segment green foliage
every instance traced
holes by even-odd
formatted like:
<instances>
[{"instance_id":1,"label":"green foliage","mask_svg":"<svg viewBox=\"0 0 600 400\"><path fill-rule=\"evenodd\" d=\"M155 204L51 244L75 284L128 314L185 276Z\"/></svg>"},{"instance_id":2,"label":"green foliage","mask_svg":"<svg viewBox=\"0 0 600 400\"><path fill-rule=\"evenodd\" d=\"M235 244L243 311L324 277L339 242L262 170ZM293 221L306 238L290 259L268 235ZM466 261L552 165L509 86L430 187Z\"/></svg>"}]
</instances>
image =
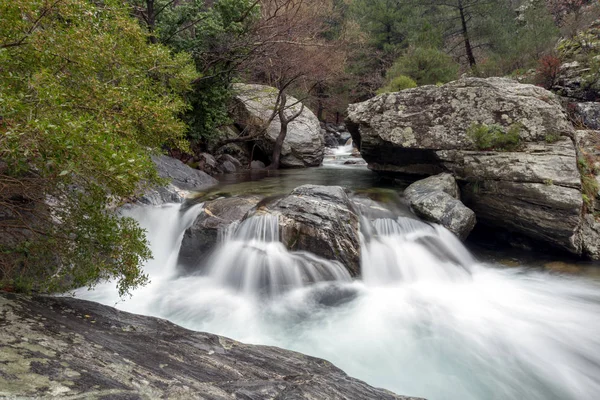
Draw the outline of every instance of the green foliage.
<instances>
[{"instance_id":1,"label":"green foliage","mask_svg":"<svg viewBox=\"0 0 600 400\"><path fill-rule=\"evenodd\" d=\"M550 144L554 143L560 140L561 138L560 134L559 134L555 132L551 132L545 135L545 141Z\"/></svg>"},{"instance_id":2,"label":"green foliage","mask_svg":"<svg viewBox=\"0 0 600 400\"><path fill-rule=\"evenodd\" d=\"M122 198L134 195L143 182L149 184L157 182L158 178L148 152L165 144L185 147L185 125L178 117L187 107L182 95L197 76L191 59L183 53L174 55L165 46L149 44L147 36L119 0L105 0L101 3L85 0L65 0L58 2L35 0L12 1L0 0L0 101L0 162L0 185L3 189L0 195L0 252L5 255L0 262L0 285L39 290L59 290L116 277L121 294L147 281L140 268L141 262L150 256L143 232L132 220L119 218L108 209L118 204Z\"/></svg>"},{"instance_id":3,"label":"green foliage","mask_svg":"<svg viewBox=\"0 0 600 400\"><path fill-rule=\"evenodd\" d=\"M170 47L176 52L185 52L191 54L197 70L203 76L194 82L193 91L187 95L187 100L191 107L183 117L189 127L188 138L193 141L206 142L216 139L219 133L219 128L230 123L227 108L230 102L232 94L230 87L237 74L237 65L252 51L252 44L248 39L249 30L260 14L260 6L254 0L216 0L209 5L203 0L194 0L182 2L174 2L170 0L155 0L155 27L150 26L146 19L140 18L150 31L154 31L159 41ZM146 0L129 0L133 5L147 13Z\"/></svg>"},{"instance_id":4,"label":"green foliage","mask_svg":"<svg viewBox=\"0 0 600 400\"><path fill-rule=\"evenodd\" d=\"M393 92L397 92L403 90L417 87L417 83L412 79L404 75L399 76L394 78L385 86L379 90L378 89L378 94L385 93Z\"/></svg>"},{"instance_id":5,"label":"green foliage","mask_svg":"<svg viewBox=\"0 0 600 400\"><path fill-rule=\"evenodd\" d=\"M595 176L600 173L598 169L594 167L594 160L592 156L584 152L578 159L577 162L578 168L581 176L582 188L582 196L586 210L591 210L594 208L594 204L597 194L600 190L600 186L597 181Z\"/></svg>"},{"instance_id":6,"label":"green foliage","mask_svg":"<svg viewBox=\"0 0 600 400\"><path fill-rule=\"evenodd\" d=\"M448 55L442 51L434 48L426 48L419 47L409 49L404 55L399 58L387 72L387 77L390 82L396 78L403 75L407 76L414 80L418 85L422 85L444 83L457 79L458 75L459 65Z\"/></svg>"},{"instance_id":7,"label":"green foliage","mask_svg":"<svg viewBox=\"0 0 600 400\"><path fill-rule=\"evenodd\" d=\"M582 190L584 201L589 209L593 209L594 201L600 188L597 181L593 175L588 174L586 175L582 175Z\"/></svg>"},{"instance_id":8,"label":"green foliage","mask_svg":"<svg viewBox=\"0 0 600 400\"><path fill-rule=\"evenodd\" d=\"M520 132L522 129L522 124L518 123L516 124L512 124L507 130L502 126L495 124L490 125L480 124L472 124L467 130L466 134L473 142L478 150L496 150L511 151L517 148L520 143Z\"/></svg>"}]
</instances>

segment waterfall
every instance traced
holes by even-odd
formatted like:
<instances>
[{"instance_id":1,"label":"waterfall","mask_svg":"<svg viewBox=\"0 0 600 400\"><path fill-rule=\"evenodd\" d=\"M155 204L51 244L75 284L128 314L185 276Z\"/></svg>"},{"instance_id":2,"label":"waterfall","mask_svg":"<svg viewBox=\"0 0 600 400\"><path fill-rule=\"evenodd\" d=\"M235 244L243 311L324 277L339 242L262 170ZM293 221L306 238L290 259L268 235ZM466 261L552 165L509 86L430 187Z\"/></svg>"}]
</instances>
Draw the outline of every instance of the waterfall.
<instances>
[{"instance_id":1,"label":"waterfall","mask_svg":"<svg viewBox=\"0 0 600 400\"><path fill-rule=\"evenodd\" d=\"M370 229L362 229L363 232L370 232L361 236L361 258L362 274L364 282L371 285L386 284L396 284L400 282L410 282L424 280L458 281L470 278L470 267L475 261L459 240L444 227L437 225L431 225L415 219L399 216L396 220L388 218L375 219L372 223ZM362 224L370 224L369 220L361 219Z\"/></svg>"},{"instance_id":2,"label":"waterfall","mask_svg":"<svg viewBox=\"0 0 600 400\"><path fill-rule=\"evenodd\" d=\"M279 226L278 217L273 215L261 215L251 217L235 227L235 231L227 236L207 262L210 269L209 276L220 284L228 286L249 295L259 294L272 296L280 294L288 290L301 288L314 283L328 281L350 282L351 278L349 274L339 262L323 259L308 252L289 252L279 238Z\"/></svg>"},{"instance_id":3,"label":"waterfall","mask_svg":"<svg viewBox=\"0 0 600 400\"><path fill-rule=\"evenodd\" d=\"M231 225L220 232L220 244L209 259L207 274L178 276L174 264L182 235L202 208L193 208L184 212L177 206L142 208L127 212L147 230L155 258L145 266L152 283L134 292L133 298L115 304L120 309L165 318L190 329L215 333L249 343L278 346L327 359L352 376L401 394L436 400L526 399L531 400L588 400L600 398L600 291L597 283L573 277L559 276L524 268L503 268L478 262L455 236L442 227L406 217L361 220L361 279L352 280L341 264L320 258L308 252L289 252L280 240L279 222L275 216L255 216L237 225ZM113 306L118 300L114 282L97 286L95 291L79 290L76 295Z\"/></svg>"}]
</instances>

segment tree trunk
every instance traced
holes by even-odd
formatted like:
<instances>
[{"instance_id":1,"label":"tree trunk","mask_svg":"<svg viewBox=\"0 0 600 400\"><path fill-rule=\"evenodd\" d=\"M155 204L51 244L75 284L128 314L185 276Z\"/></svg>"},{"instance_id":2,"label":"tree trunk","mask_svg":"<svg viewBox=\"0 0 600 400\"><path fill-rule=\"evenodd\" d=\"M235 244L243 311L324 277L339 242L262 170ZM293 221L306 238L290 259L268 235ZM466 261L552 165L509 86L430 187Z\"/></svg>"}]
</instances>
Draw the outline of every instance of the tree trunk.
<instances>
[{"instance_id":1,"label":"tree trunk","mask_svg":"<svg viewBox=\"0 0 600 400\"><path fill-rule=\"evenodd\" d=\"M146 0L147 10L147 20L149 35L149 41L154 44L158 42L157 38L155 34L156 17L155 2L154 0Z\"/></svg>"},{"instance_id":2,"label":"tree trunk","mask_svg":"<svg viewBox=\"0 0 600 400\"><path fill-rule=\"evenodd\" d=\"M285 113L287 101L287 97L284 91L280 91L280 100L278 112L281 127L280 131L273 148L272 157L272 161L268 168L269 169L279 169L280 165L280 161L283 144L288 132L288 127L289 123L299 117L302 113L304 109L304 105L302 104L299 111L291 116L286 118Z\"/></svg>"},{"instance_id":3,"label":"tree trunk","mask_svg":"<svg viewBox=\"0 0 600 400\"><path fill-rule=\"evenodd\" d=\"M324 121L324 120L323 116L325 107L324 106L323 100L325 96L325 92L323 87L320 83L317 87L317 119L320 121Z\"/></svg>"},{"instance_id":4,"label":"tree trunk","mask_svg":"<svg viewBox=\"0 0 600 400\"><path fill-rule=\"evenodd\" d=\"M476 62L470 42L466 18L463 5L461 0L457 3L459 4L459 9L462 27L462 31L463 37L466 53L469 63L471 67L476 67Z\"/></svg>"},{"instance_id":5,"label":"tree trunk","mask_svg":"<svg viewBox=\"0 0 600 400\"><path fill-rule=\"evenodd\" d=\"M281 154L283 143L287 134L288 128L288 121L281 121L281 129L274 146L272 156L272 161L268 168L269 169L280 169L280 162Z\"/></svg>"}]
</instances>

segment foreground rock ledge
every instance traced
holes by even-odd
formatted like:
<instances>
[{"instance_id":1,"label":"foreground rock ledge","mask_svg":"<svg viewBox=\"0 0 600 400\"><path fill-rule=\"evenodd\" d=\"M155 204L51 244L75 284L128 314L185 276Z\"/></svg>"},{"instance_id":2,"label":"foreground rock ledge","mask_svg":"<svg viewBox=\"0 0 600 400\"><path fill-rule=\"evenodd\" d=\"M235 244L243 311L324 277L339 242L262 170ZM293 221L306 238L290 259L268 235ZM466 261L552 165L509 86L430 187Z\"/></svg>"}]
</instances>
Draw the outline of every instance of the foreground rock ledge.
<instances>
[{"instance_id":1,"label":"foreground rock ledge","mask_svg":"<svg viewBox=\"0 0 600 400\"><path fill-rule=\"evenodd\" d=\"M38 297L32 298L0 292L0 398L15 399L83 398L88 399L295 399L392 399L417 400L372 387L361 381L350 377L327 361L273 347L247 345L219 336L187 330L164 320L131 314L92 302L68 298Z\"/></svg>"}]
</instances>

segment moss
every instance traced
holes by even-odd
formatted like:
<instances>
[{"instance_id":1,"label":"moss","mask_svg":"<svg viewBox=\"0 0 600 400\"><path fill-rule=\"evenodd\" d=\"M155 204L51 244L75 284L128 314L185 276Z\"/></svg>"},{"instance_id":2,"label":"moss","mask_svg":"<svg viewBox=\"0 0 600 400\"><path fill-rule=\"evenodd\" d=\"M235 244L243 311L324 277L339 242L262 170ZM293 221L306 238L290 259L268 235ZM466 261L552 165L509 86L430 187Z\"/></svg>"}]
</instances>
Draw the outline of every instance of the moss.
<instances>
[{"instance_id":1,"label":"moss","mask_svg":"<svg viewBox=\"0 0 600 400\"><path fill-rule=\"evenodd\" d=\"M508 129L496 124L489 125L483 124L472 124L468 129L466 134L473 142L478 150L492 150L511 151L516 149L520 144L520 133L523 127L522 123L517 123L509 126Z\"/></svg>"},{"instance_id":2,"label":"moss","mask_svg":"<svg viewBox=\"0 0 600 400\"><path fill-rule=\"evenodd\" d=\"M550 144L554 143L560 140L561 137L560 134L559 134L555 132L551 132L545 135L545 141Z\"/></svg>"}]
</instances>

